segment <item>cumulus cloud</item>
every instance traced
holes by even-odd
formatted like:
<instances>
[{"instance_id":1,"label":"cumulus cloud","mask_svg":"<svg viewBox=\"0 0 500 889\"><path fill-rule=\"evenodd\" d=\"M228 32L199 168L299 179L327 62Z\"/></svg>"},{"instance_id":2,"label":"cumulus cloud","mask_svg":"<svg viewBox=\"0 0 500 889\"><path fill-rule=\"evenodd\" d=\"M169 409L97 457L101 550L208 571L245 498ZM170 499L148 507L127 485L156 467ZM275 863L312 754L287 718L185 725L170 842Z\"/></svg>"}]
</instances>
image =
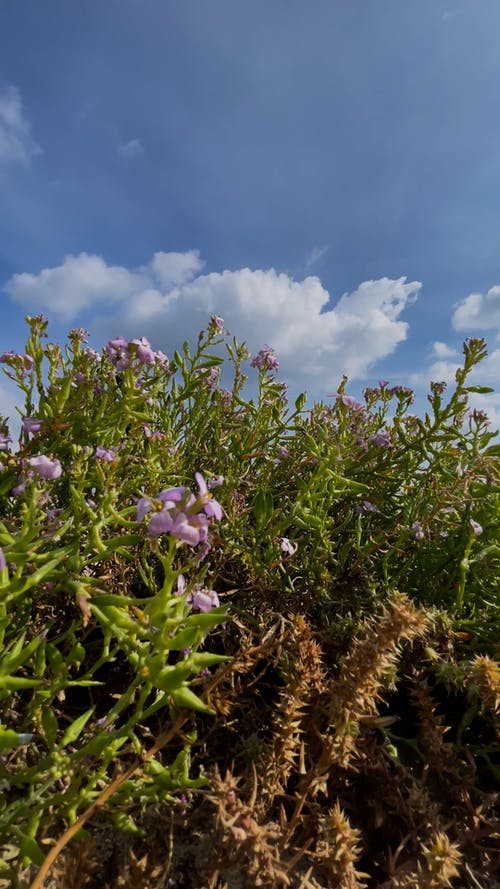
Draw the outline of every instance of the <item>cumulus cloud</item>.
<instances>
[{"instance_id":1,"label":"cumulus cloud","mask_svg":"<svg viewBox=\"0 0 500 889\"><path fill-rule=\"evenodd\" d=\"M155 253L151 264L152 271L160 283L165 288L181 285L192 279L195 274L203 268L204 263L200 258L199 251L192 250L184 253L176 252L159 252Z\"/></svg>"},{"instance_id":2,"label":"cumulus cloud","mask_svg":"<svg viewBox=\"0 0 500 889\"><path fill-rule=\"evenodd\" d=\"M15 86L9 85L0 90L0 163L18 162L27 163L32 156L40 153L40 148L31 137L31 126L24 114L19 90Z\"/></svg>"},{"instance_id":3,"label":"cumulus cloud","mask_svg":"<svg viewBox=\"0 0 500 889\"><path fill-rule=\"evenodd\" d=\"M440 341L435 341L433 344L433 353L435 357L440 359L451 358L456 354L456 350L445 343Z\"/></svg>"},{"instance_id":4,"label":"cumulus cloud","mask_svg":"<svg viewBox=\"0 0 500 889\"><path fill-rule=\"evenodd\" d=\"M139 139L134 138L127 142L119 145L117 149L117 152L120 157L124 159L129 160L136 158L144 153L144 148Z\"/></svg>"},{"instance_id":5,"label":"cumulus cloud","mask_svg":"<svg viewBox=\"0 0 500 889\"><path fill-rule=\"evenodd\" d=\"M363 378L372 364L390 354L407 336L408 324L399 316L418 297L420 282L407 283L405 278L366 281L351 293L345 293L333 307L318 277L309 276L300 282L273 269L253 270L245 268L201 275L202 262L196 250L183 253L156 253L148 264L136 270L107 265L101 257L84 254L67 257L60 267L44 270L37 275L19 274L10 279L5 288L10 297L30 310L42 309L66 322L74 320L85 310L92 310L100 335L147 335L156 347L168 352L186 338L193 338L213 314L221 315L231 332L255 351L265 342L273 346L279 359L283 378L300 386L312 385L325 391L335 385L344 371L352 378Z\"/></svg>"},{"instance_id":6,"label":"cumulus cloud","mask_svg":"<svg viewBox=\"0 0 500 889\"><path fill-rule=\"evenodd\" d=\"M439 359L430 364L428 369L412 375L409 380L414 387L428 386L430 380L438 382L445 381L452 390L455 384L455 375L458 368L463 366L463 355L454 359L450 357ZM500 348L489 353L485 359L473 368L468 378L468 385L485 386L497 389L500 376ZM493 429L500 429L500 392L490 393L471 393L469 397L470 407L485 411L488 415Z\"/></svg>"},{"instance_id":7,"label":"cumulus cloud","mask_svg":"<svg viewBox=\"0 0 500 889\"><path fill-rule=\"evenodd\" d=\"M459 331L469 331L473 329L481 329L500 328L500 286L493 286L485 296L479 293L472 293L459 303L452 317L453 327Z\"/></svg>"},{"instance_id":8,"label":"cumulus cloud","mask_svg":"<svg viewBox=\"0 0 500 889\"><path fill-rule=\"evenodd\" d=\"M13 301L22 305L29 311L45 310L64 322L70 322L84 310L96 305L123 301L137 293L143 287L143 278L121 267L107 266L101 257L82 253L78 256L68 256L59 267L47 268L36 274L23 273L15 275L8 281L4 288Z\"/></svg>"}]
</instances>

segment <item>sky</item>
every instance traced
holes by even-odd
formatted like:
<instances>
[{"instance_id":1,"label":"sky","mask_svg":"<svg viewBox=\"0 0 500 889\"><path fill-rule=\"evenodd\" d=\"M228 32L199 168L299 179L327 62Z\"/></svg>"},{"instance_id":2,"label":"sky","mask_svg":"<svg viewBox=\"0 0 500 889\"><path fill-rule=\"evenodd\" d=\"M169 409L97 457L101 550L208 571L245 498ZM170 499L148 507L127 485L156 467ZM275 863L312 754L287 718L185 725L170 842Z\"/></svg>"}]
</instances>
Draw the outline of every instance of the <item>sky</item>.
<instances>
[{"instance_id":1,"label":"sky","mask_svg":"<svg viewBox=\"0 0 500 889\"><path fill-rule=\"evenodd\" d=\"M0 350L22 350L26 335L25 314L45 313L51 340L62 342L71 326L86 327L96 347L112 336L147 337L168 355L186 339L193 340L214 313L223 316L227 328L255 353L265 343L273 346L292 394L307 390L310 400L324 400L346 372L353 394L384 379L415 388L419 404L431 379L452 381L466 336L486 337L490 351L473 382L500 387L500 4L493 0L198 0L0 0ZM500 392L475 397L475 405L487 410L495 428L500 427ZM12 414L12 391L0 380L0 413Z\"/></svg>"}]
</instances>

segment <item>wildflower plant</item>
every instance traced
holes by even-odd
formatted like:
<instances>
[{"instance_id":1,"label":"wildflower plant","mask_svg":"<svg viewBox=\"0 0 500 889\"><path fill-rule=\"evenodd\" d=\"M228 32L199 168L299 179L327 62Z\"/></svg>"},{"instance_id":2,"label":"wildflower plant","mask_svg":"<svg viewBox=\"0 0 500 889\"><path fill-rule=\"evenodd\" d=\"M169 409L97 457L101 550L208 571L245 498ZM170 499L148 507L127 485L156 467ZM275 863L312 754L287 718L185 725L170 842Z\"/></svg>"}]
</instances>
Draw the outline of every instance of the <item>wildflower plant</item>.
<instances>
[{"instance_id":1,"label":"wildflower plant","mask_svg":"<svg viewBox=\"0 0 500 889\"><path fill-rule=\"evenodd\" d=\"M39 881L70 835L83 836L95 811L105 811L119 829L139 838L147 808L166 804L174 816L197 799L217 808L213 829L224 849L261 885L287 885L291 862L302 858L301 885L321 885L333 849L351 882L371 869L361 853L371 840L339 795L357 770L368 769L405 788L414 808L405 823L428 823L434 832L415 840L414 853L429 855L444 825L414 813L421 803L411 771L404 774L403 749L421 752L442 723L433 716L433 685L464 695L451 764L458 769L471 759L492 776L497 771L498 651L500 546L500 449L484 415L469 407L469 374L487 353L483 340L468 339L453 391L431 382L427 414L412 414L413 392L383 380L358 400L348 393L346 377L327 401L307 408L305 395L290 405L274 351L267 343L255 356L229 335L216 315L195 342L166 357L144 338L113 337L99 353L88 345L86 331L74 328L65 347L47 341L47 321L40 316L28 319L30 333L24 353L4 352L0 361L20 392L21 435L16 450L6 418L0 421L0 785L4 794L0 809L0 874L17 886L39 866ZM420 737L403 738L380 711L391 692L404 686L406 669L422 727ZM235 763L251 765L242 786L257 782L249 799L229 772ZM490 735L467 748L468 727L482 718ZM212 874L224 874L223 862L213 861ZM244 387L251 375L254 396ZM315 824L315 839L304 835Z\"/></svg>"}]
</instances>

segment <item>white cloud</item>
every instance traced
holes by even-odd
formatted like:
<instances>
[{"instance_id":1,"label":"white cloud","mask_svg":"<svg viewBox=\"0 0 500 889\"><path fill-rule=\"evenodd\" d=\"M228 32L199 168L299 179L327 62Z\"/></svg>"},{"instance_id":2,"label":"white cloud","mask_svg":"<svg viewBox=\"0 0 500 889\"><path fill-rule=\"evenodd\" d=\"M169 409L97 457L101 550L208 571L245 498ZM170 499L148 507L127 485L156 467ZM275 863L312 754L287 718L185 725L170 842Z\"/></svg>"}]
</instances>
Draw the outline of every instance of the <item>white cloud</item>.
<instances>
[{"instance_id":1,"label":"white cloud","mask_svg":"<svg viewBox=\"0 0 500 889\"><path fill-rule=\"evenodd\" d=\"M186 338L191 339L206 325L211 314L220 314L231 332L256 352L265 342L273 346L280 361L280 375L292 384L326 391L336 384L344 371L352 378L363 378L372 364L390 354L407 336L408 323L399 319L405 308L415 300L421 287L419 282L406 283L405 278L363 282L352 294L344 294L333 308L329 306L330 297L317 277L310 276L299 282L274 270L252 270L247 268L200 275L202 264L197 250L184 253L156 253L149 264L137 270L107 266L101 257L84 254L68 257L60 267L44 270L37 275L23 274L12 277L5 288L10 297L31 311L41 309L65 322L71 321L85 310L98 311L97 325L103 335L148 336L156 347L169 352Z\"/></svg>"},{"instance_id":2,"label":"white cloud","mask_svg":"<svg viewBox=\"0 0 500 889\"><path fill-rule=\"evenodd\" d=\"M143 280L140 275L136 275L121 267L107 266L101 257L82 253L78 256L67 256L61 266L44 269L37 275L26 273L14 275L7 283L4 288L7 294L15 301L30 311L47 310L63 322L71 322L80 312L98 304L122 301L136 293L143 285Z\"/></svg>"},{"instance_id":3,"label":"white cloud","mask_svg":"<svg viewBox=\"0 0 500 889\"><path fill-rule=\"evenodd\" d=\"M150 266L162 286L166 288L183 284L194 277L195 274L202 269L204 262L200 259L199 252L193 250L185 253L173 252L166 253L160 252L155 253Z\"/></svg>"},{"instance_id":4,"label":"white cloud","mask_svg":"<svg viewBox=\"0 0 500 889\"><path fill-rule=\"evenodd\" d=\"M433 352L435 356L440 359L451 358L456 354L456 350L445 343L436 340L433 344Z\"/></svg>"},{"instance_id":5,"label":"white cloud","mask_svg":"<svg viewBox=\"0 0 500 889\"><path fill-rule=\"evenodd\" d=\"M16 162L27 163L32 156L39 154L41 150L31 137L31 126L24 114L19 90L13 86L6 86L0 93L0 163Z\"/></svg>"},{"instance_id":6,"label":"white cloud","mask_svg":"<svg viewBox=\"0 0 500 889\"><path fill-rule=\"evenodd\" d=\"M140 140L134 138L127 142L119 145L117 149L118 155L126 160L130 160L144 154L144 148Z\"/></svg>"},{"instance_id":7,"label":"white cloud","mask_svg":"<svg viewBox=\"0 0 500 889\"><path fill-rule=\"evenodd\" d=\"M410 378L411 384L416 387L427 386L431 380L437 382L445 381L452 391L455 385L455 375L458 368L463 366L463 355L453 360L449 359L441 359L432 363L426 371L413 374ZM473 368L467 380L466 385L488 386L492 388L498 388L498 382L500 378L500 349L497 349L488 354L486 358ZM471 408L477 408L487 412L493 429L500 429L500 392L491 393L470 393L469 400Z\"/></svg>"},{"instance_id":8,"label":"white cloud","mask_svg":"<svg viewBox=\"0 0 500 889\"><path fill-rule=\"evenodd\" d=\"M24 403L24 397L14 382L5 377L1 373L0 377L1 381L0 386L0 416L8 418L8 425L11 437L15 446L18 439L21 425L20 414L16 411L16 407ZM1 452L0 454L0 463L1 461Z\"/></svg>"},{"instance_id":9,"label":"white cloud","mask_svg":"<svg viewBox=\"0 0 500 889\"><path fill-rule=\"evenodd\" d=\"M458 304L452 318L452 323L455 330L468 332L473 329L479 329L500 328L500 286L493 286L484 297L480 292L471 294Z\"/></svg>"}]
</instances>

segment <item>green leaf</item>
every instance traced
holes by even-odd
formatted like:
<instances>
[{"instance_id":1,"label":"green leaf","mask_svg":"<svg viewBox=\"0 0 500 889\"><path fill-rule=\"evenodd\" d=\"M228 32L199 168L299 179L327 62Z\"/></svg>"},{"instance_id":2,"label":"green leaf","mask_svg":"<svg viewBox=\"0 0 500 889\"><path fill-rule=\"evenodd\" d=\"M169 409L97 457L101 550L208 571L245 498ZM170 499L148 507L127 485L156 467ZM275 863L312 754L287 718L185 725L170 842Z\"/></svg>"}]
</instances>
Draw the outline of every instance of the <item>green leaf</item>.
<instances>
[{"instance_id":1,"label":"green leaf","mask_svg":"<svg viewBox=\"0 0 500 889\"><path fill-rule=\"evenodd\" d=\"M48 746L53 747L57 738L58 726L58 722L53 710L52 707L45 707L42 711L41 722L42 720L42 726Z\"/></svg>"},{"instance_id":2,"label":"green leaf","mask_svg":"<svg viewBox=\"0 0 500 889\"><path fill-rule=\"evenodd\" d=\"M60 744L61 748L76 741L96 708L92 707L84 713L73 722L68 728L64 734Z\"/></svg>"},{"instance_id":3,"label":"green leaf","mask_svg":"<svg viewBox=\"0 0 500 889\"><path fill-rule=\"evenodd\" d=\"M26 835L21 835L19 838L19 847L22 855L30 860L34 864L39 867L43 864L45 857L43 852L35 839Z\"/></svg>"},{"instance_id":4,"label":"green leaf","mask_svg":"<svg viewBox=\"0 0 500 889\"><path fill-rule=\"evenodd\" d=\"M182 708L186 708L195 710L199 712L214 715L214 711L210 708L186 685L185 685L171 693L171 698L176 707Z\"/></svg>"}]
</instances>

